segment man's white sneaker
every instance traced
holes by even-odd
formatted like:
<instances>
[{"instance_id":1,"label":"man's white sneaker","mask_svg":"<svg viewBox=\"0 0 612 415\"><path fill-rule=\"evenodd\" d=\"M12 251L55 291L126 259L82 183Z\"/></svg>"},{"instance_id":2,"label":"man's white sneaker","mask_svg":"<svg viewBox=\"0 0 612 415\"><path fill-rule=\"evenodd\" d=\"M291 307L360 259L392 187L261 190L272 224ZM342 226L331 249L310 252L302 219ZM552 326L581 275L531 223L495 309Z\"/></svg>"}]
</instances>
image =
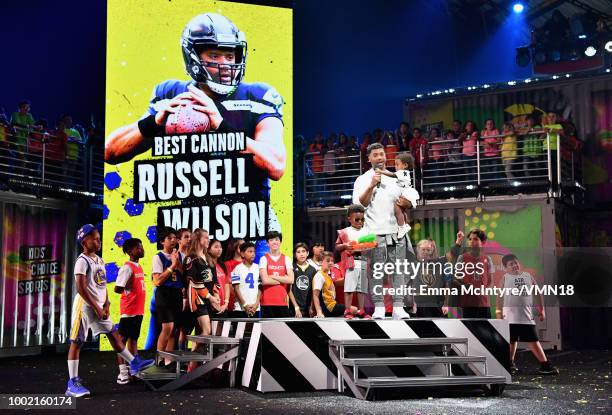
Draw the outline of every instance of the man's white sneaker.
<instances>
[{"instance_id":1,"label":"man's white sneaker","mask_svg":"<svg viewBox=\"0 0 612 415\"><path fill-rule=\"evenodd\" d=\"M374 319L385 319L385 308L383 307L375 307L375 310L371 317Z\"/></svg>"},{"instance_id":2,"label":"man's white sneaker","mask_svg":"<svg viewBox=\"0 0 612 415\"><path fill-rule=\"evenodd\" d=\"M393 319L398 320L405 319L409 319L411 318L409 314L402 308L404 307L393 307L393 311L392 315Z\"/></svg>"}]
</instances>

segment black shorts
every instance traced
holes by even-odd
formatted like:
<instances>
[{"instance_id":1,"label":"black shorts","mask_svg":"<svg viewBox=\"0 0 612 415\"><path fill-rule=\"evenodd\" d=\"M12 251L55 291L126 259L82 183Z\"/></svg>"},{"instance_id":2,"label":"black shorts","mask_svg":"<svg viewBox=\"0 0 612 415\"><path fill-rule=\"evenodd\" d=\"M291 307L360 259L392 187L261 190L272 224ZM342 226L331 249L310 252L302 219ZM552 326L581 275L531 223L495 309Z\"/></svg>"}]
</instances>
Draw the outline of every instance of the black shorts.
<instances>
[{"instance_id":1,"label":"black shorts","mask_svg":"<svg viewBox=\"0 0 612 415\"><path fill-rule=\"evenodd\" d=\"M196 309L193 313L196 319L201 316L204 316L209 315L209 310L207 305L198 305Z\"/></svg>"},{"instance_id":2,"label":"black shorts","mask_svg":"<svg viewBox=\"0 0 612 415\"><path fill-rule=\"evenodd\" d=\"M178 326L181 322L181 317L183 301L182 290L178 288L173 288L161 286L156 288L155 297L155 304L157 320L161 323L173 323Z\"/></svg>"},{"instance_id":3,"label":"black shorts","mask_svg":"<svg viewBox=\"0 0 612 415\"><path fill-rule=\"evenodd\" d=\"M243 319L252 318L261 318L261 310L256 312L254 316L249 316L243 311L234 311L230 312L228 317L231 318Z\"/></svg>"},{"instance_id":4,"label":"black shorts","mask_svg":"<svg viewBox=\"0 0 612 415\"><path fill-rule=\"evenodd\" d=\"M196 318L194 314L188 309L181 312L179 327L186 335L190 334L194 329L196 325Z\"/></svg>"},{"instance_id":5,"label":"black shorts","mask_svg":"<svg viewBox=\"0 0 612 415\"><path fill-rule=\"evenodd\" d=\"M345 305L344 304L336 303L333 308L334 309L330 310L325 306L323 306L323 312L326 318L327 317L339 317L343 316L346 309Z\"/></svg>"},{"instance_id":6,"label":"black shorts","mask_svg":"<svg viewBox=\"0 0 612 415\"><path fill-rule=\"evenodd\" d=\"M261 312L262 318L291 318L292 316L289 311L288 306L265 306L261 305Z\"/></svg>"},{"instance_id":7,"label":"black shorts","mask_svg":"<svg viewBox=\"0 0 612 415\"><path fill-rule=\"evenodd\" d=\"M491 312L489 307L462 307L462 318L476 318L491 319ZM417 310L418 312L418 307Z\"/></svg>"},{"instance_id":8,"label":"black shorts","mask_svg":"<svg viewBox=\"0 0 612 415\"><path fill-rule=\"evenodd\" d=\"M538 338L534 324L509 324L510 330L510 342L515 342L519 341L528 342L537 342Z\"/></svg>"},{"instance_id":9,"label":"black shorts","mask_svg":"<svg viewBox=\"0 0 612 415\"><path fill-rule=\"evenodd\" d=\"M138 340L139 336L140 336L141 326L143 319L143 315L127 317L121 317L119 323L119 332L121 336L125 339L129 339Z\"/></svg>"},{"instance_id":10,"label":"black shorts","mask_svg":"<svg viewBox=\"0 0 612 415\"><path fill-rule=\"evenodd\" d=\"M419 307L417 306L416 316L420 318L440 318L444 317L441 307Z\"/></svg>"}]
</instances>

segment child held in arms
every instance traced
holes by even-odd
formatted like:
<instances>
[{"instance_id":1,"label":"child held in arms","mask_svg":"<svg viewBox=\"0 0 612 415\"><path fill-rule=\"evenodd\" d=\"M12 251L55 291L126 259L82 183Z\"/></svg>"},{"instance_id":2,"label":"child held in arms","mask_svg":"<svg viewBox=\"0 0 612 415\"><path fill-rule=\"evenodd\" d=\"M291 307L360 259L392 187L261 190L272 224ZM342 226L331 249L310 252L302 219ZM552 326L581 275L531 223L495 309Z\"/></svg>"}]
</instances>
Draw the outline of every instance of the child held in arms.
<instances>
[{"instance_id":1,"label":"child held in arms","mask_svg":"<svg viewBox=\"0 0 612 415\"><path fill-rule=\"evenodd\" d=\"M414 168L415 165L413 156L407 152L403 152L398 154L395 160L395 172L391 172L385 169L381 169L381 174L391 177L397 178L397 185L402 189L401 196L410 201L413 207L417 207L417 201L420 197L418 192L412 186L412 182L410 174L410 170ZM394 210L399 228L397 237L401 240L410 230L409 219L406 211L396 204Z\"/></svg>"}]
</instances>

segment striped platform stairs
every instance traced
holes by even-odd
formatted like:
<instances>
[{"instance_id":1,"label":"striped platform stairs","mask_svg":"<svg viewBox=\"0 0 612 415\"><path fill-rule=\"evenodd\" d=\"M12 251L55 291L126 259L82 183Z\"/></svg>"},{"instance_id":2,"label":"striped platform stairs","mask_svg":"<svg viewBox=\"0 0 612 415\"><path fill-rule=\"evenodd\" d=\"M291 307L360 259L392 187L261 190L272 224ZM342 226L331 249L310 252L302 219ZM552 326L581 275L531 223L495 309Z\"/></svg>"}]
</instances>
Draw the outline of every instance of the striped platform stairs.
<instances>
[{"instance_id":1,"label":"striped platform stairs","mask_svg":"<svg viewBox=\"0 0 612 415\"><path fill-rule=\"evenodd\" d=\"M200 350L193 351L189 350L181 351L157 351L158 358L168 359L176 363L176 370L171 372L165 369L154 366L136 375L148 385L152 390L167 391L175 390L195 380L228 362L230 374L230 387L234 387L237 363L240 352L240 339L229 337L209 335L187 335L187 341L200 344ZM189 362L198 362L202 364L190 372L186 372L186 368ZM159 387L155 384L166 379L168 382Z\"/></svg>"},{"instance_id":2,"label":"striped platform stairs","mask_svg":"<svg viewBox=\"0 0 612 415\"><path fill-rule=\"evenodd\" d=\"M374 389L422 387L482 385L487 393L498 396L502 394L507 380L505 376L487 375L486 357L468 355L468 338L445 337L443 338L408 338L329 340L329 355L337 370L339 392L344 392L346 384L355 397L363 400L372 399Z\"/></svg>"}]
</instances>

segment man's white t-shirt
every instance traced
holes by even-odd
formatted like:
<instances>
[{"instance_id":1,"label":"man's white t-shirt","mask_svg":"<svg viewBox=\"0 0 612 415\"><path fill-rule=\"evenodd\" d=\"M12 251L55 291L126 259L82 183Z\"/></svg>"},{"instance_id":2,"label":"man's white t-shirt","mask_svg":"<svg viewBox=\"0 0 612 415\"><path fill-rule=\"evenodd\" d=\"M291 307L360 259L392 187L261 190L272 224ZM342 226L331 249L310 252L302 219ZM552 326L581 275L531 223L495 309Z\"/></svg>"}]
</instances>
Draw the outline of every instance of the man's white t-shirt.
<instances>
[{"instance_id":1,"label":"man's white t-shirt","mask_svg":"<svg viewBox=\"0 0 612 415\"><path fill-rule=\"evenodd\" d=\"M384 235L395 234L398 230L398 226L394 210L395 203L401 195L401 189L397 184L397 179L381 175L381 181L379 186L374 189L370 202L365 211L365 228L368 233L373 233L377 235ZM361 204L359 198L368 188L375 174L372 168L356 179L353 192L353 203L357 204Z\"/></svg>"},{"instance_id":2,"label":"man's white t-shirt","mask_svg":"<svg viewBox=\"0 0 612 415\"><path fill-rule=\"evenodd\" d=\"M257 297L260 287L259 264L254 263L247 267L244 263L239 263L234 269L231 274L231 279L232 285L239 285L240 293L246 304L253 304L257 301ZM242 306L236 296L236 300L234 310L241 311ZM257 310L260 310L259 305Z\"/></svg>"},{"instance_id":3,"label":"man's white t-shirt","mask_svg":"<svg viewBox=\"0 0 612 415\"><path fill-rule=\"evenodd\" d=\"M507 322L514 324L536 324L533 315L533 296L524 291L522 295L508 295L503 297L503 313ZM527 272L522 272L517 275L505 273L503 279L504 283L503 288L516 288L520 289L523 286L529 287L536 284L532 276Z\"/></svg>"},{"instance_id":4,"label":"man's white t-shirt","mask_svg":"<svg viewBox=\"0 0 612 415\"><path fill-rule=\"evenodd\" d=\"M106 301L107 295L106 284L107 280L106 275L104 261L97 255L93 258L81 253L77 259L75 264L74 271L75 279L77 274L81 274L85 275L87 280L86 289L89 293L94 301L102 308Z\"/></svg>"}]
</instances>

